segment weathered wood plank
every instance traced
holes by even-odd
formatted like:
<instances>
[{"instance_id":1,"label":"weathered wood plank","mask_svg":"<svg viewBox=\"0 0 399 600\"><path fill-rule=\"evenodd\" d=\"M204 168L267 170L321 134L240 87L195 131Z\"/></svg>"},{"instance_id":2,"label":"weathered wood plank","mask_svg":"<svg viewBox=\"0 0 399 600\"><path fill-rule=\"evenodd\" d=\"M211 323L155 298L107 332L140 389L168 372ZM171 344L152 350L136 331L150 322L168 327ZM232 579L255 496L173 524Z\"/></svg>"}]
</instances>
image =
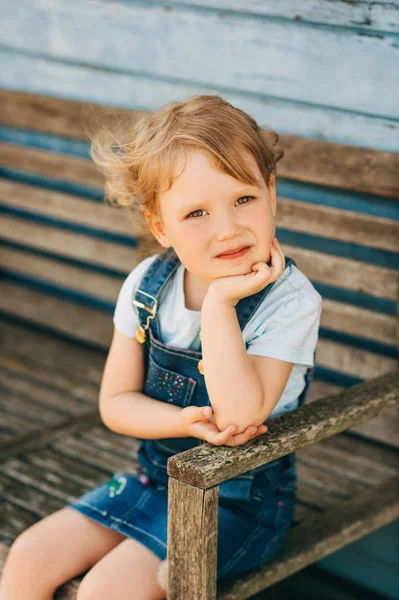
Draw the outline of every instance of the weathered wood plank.
<instances>
[{"instance_id":1,"label":"weathered wood plank","mask_svg":"<svg viewBox=\"0 0 399 600\"><path fill-rule=\"evenodd\" d=\"M384 151L341 144L310 138L317 137L316 131L312 137L312 128L316 125L320 132L329 126L320 122L326 118L326 107L323 111L318 115L312 115L313 126L309 118L306 138L290 135L281 135L279 142L285 151L284 159L278 163L278 176L301 181L393 197L398 196L398 157L395 152L389 153ZM119 108L114 106L88 103L16 91L0 90L0 123L10 126L42 131L74 139L88 139L88 132L93 133L101 122L112 124L116 115L124 118L135 113L134 109ZM244 107L259 120L264 113L264 106L259 102L253 101ZM367 139L373 139L376 146L376 134L369 131L370 119L357 126L357 141L359 126L364 131ZM269 122L280 132L279 124L273 111L272 100L269 100ZM292 114L290 119L290 108L284 104L284 121L298 122L298 115ZM85 178L85 161L76 165L79 176ZM339 135L339 115L334 114L335 137ZM45 165L39 166L40 160L37 153L35 161L35 169L46 169ZM96 176L93 169L93 175L86 175L90 183L93 177L100 177L99 172ZM65 165L60 172L67 175L70 170ZM303 161L303 156L312 156L312 161ZM342 138L348 128L344 126L341 133ZM27 157L27 164L32 165L32 159ZM237 105L241 106L243 101L237 98ZM235 102L230 93L229 101ZM58 73L62 65L57 64ZM149 96L147 103L153 102Z\"/></svg>"},{"instance_id":2,"label":"weathered wood plank","mask_svg":"<svg viewBox=\"0 0 399 600\"><path fill-rule=\"evenodd\" d=\"M368 419L384 411L392 410L399 402L399 369L374 380L355 385L338 395L327 397L297 409L294 413L287 413L269 421L269 428L267 433L239 448L219 447L204 444L170 458L168 462L168 475L200 488L206 489L230 478L267 463L279 457L334 435Z\"/></svg>"},{"instance_id":3,"label":"weathered wood plank","mask_svg":"<svg viewBox=\"0 0 399 600\"><path fill-rule=\"evenodd\" d=\"M132 247L87 235L33 222L3 214L0 223L0 236L5 240L64 257L78 260L102 267L129 272L138 264L140 258L132 235ZM296 260L299 268L310 280L370 295L374 297L381 297L393 300L397 299L398 272L395 270L337 256L286 244L282 244L285 255L290 256Z\"/></svg>"},{"instance_id":4,"label":"weathered wood plank","mask_svg":"<svg viewBox=\"0 0 399 600\"><path fill-rule=\"evenodd\" d=\"M168 597L173 598L183 598L189 600L216 600L217 535L218 515L218 488L204 491L181 482L170 477L168 487L168 518L167 553L169 569L169 577L167 585Z\"/></svg>"},{"instance_id":5,"label":"weathered wood plank","mask_svg":"<svg viewBox=\"0 0 399 600\"><path fill-rule=\"evenodd\" d=\"M18 6L7 0L7 9L0 25L0 35L4 45L25 53L39 53L61 62L77 63L84 55L84 63L92 68L141 73L153 78L158 77L219 87L248 93L263 94L267 80L268 95L303 102L309 102L309 88L312 87L312 103L326 106L394 118L398 115L393 92L397 86L396 61L398 57L390 36L365 36L351 29L316 27L312 24L287 21L244 18L240 15L199 11L169 9L165 11L163 6L155 4L111 3L98 0L95 5L72 0L65 5L56 5L50 0L19 0ZM340 80L351 81L351 86L337 86L336 79L329 74L336 72L337 57L341 57ZM153 41L152 52L148 54L141 52L150 37ZM265 53L270 51L271 39L273 46L273 60L264 60ZM365 80L369 91L385 90L385 94L365 93ZM97 43L93 45L90 33L95 29ZM318 48L318 53L309 53L309 47ZM111 25L116 35L108 36ZM47 25L32 27L32 22ZM369 54L374 60L364 60ZM311 85L317 79L318 86Z\"/></svg>"},{"instance_id":6,"label":"weathered wood plank","mask_svg":"<svg viewBox=\"0 0 399 600\"><path fill-rule=\"evenodd\" d=\"M81 233L64 230L53 226L39 224L4 214L0 222L0 235L5 240L31 246L35 249L54 253L65 257L88 262L101 267L118 269L118 263L120 269L131 269L138 263L137 256L137 251L134 246L134 240L132 236L132 247L117 243L107 241Z\"/></svg>"},{"instance_id":7,"label":"weathered wood plank","mask_svg":"<svg viewBox=\"0 0 399 600\"><path fill-rule=\"evenodd\" d=\"M278 228L315 235L395 252L399 252L399 225L395 220L291 199L279 196L276 223ZM3 180L0 184L0 201L2 205L46 216L92 227L93 223L104 231L119 233L126 235L138 235L133 225L128 221L123 211L104 203L93 202L73 195L30 186L26 184ZM94 163L84 159L7 144L3 144L0 154L0 164L35 172L60 179L65 179L64 171L67 171L67 178L75 183L94 184L98 187L103 187L103 180ZM297 157L293 163L299 168ZM391 161L393 169L399 167ZM303 177L303 169L299 169ZM289 153L288 158L293 160Z\"/></svg>"},{"instance_id":8,"label":"weathered wood plank","mask_svg":"<svg viewBox=\"0 0 399 600\"><path fill-rule=\"evenodd\" d=\"M397 360L388 358L379 354L351 346L338 343L327 339L321 338L318 343L317 350L316 364L351 376L357 376L364 379L370 379L392 371L397 368L398 364Z\"/></svg>"},{"instance_id":9,"label":"weathered wood plank","mask_svg":"<svg viewBox=\"0 0 399 600\"><path fill-rule=\"evenodd\" d=\"M1 338L1 359L9 369L23 369L24 373L30 374L34 372L36 377L43 382L52 383L63 389L70 389L75 396L95 398L98 393L106 357L104 351L95 350L87 345L78 344L74 341L51 334L47 331L40 331L2 320L0 324Z\"/></svg>"},{"instance_id":10,"label":"weathered wood plank","mask_svg":"<svg viewBox=\"0 0 399 600\"><path fill-rule=\"evenodd\" d=\"M350 431L361 435L399 448L399 438L398 434L399 428L399 410L388 412L387 414L383 413L372 419L360 425L351 428ZM314 379L309 390L306 404L310 404L311 402L328 395L332 395L341 391L344 387L328 383L319 379Z\"/></svg>"},{"instance_id":11,"label":"weathered wood plank","mask_svg":"<svg viewBox=\"0 0 399 600\"><path fill-rule=\"evenodd\" d=\"M91 160L84 158L58 153L36 148L3 142L0 148L0 165L9 168L55 178L61 180L98 188L104 187L104 178L102 174ZM0 106L2 103L2 97L0 92ZM44 104L47 99L43 96ZM72 103L72 109L76 105ZM5 196L1 193L2 198Z\"/></svg>"},{"instance_id":12,"label":"weathered wood plank","mask_svg":"<svg viewBox=\"0 0 399 600\"><path fill-rule=\"evenodd\" d=\"M82 440L77 437L67 436L53 442L52 447L65 455L75 459L79 458L85 464L94 466L108 472L112 475L115 472L120 471L124 472L133 471L135 462L131 456L125 458L97 448L93 448L92 444L87 441Z\"/></svg>"},{"instance_id":13,"label":"weathered wood plank","mask_svg":"<svg viewBox=\"0 0 399 600\"><path fill-rule=\"evenodd\" d=\"M26 93L43 93L66 98L72 98L109 105L117 102L119 106L135 108L144 106L150 111L171 100L182 99L200 93L197 85L180 80L166 81L161 78L150 78L140 73L128 74L118 71L104 71L81 63L72 65L68 63L54 61L41 55L16 53L12 50L2 47L0 51L0 60L3 66L0 74L3 87ZM277 97L223 90L224 97L234 105L244 109L260 123L265 123L265 100L267 104L267 124L282 134L296 135L393 152L397 151L395 133L398 128L392 119L370 114L342 111L338 111L328 106L309 103L299 103L294 99L281 100ZM56 150L59 142L54 139L53 146ZM117 99L114 92L118 88ZM85 85L80 84L84 79ZM23 79L19 76L24 73Z\"/></svg>"},{"instance_id":14,"label":"weathered wood plank","mask_svg":"<svg viewBox=\"0 0 399 600\"><path fill-rule=\"evenodd\" d=\"M67 264L56 259L34 255L28 251L0 246L0 259L5 271L30 277L39 282L50 283L62 289L70 290L87 296L111 303L115 303L124 278L119 276L115 277L100 273L78 266Z\"/></svg>"},{"instance_id":15,"label":"weathered wood plank","mask_svg":"<svg viewBox=\"0 0 399 600\"><path fill-rule=\"evenodd\" d=\"M71 433L89 428L93 425L98 425L101 421L98 410L94 410L82 415L74 419L68 418L61 422L57 425L45 430L31 431L24 435L20 435L17 439L13 437L4 441L0 447L1 455L3 460L15 455L32 450Z\"/></svg>"},{"instance_id":16,"label":"weathered wood plank","mask_svg":"<svg viewBox=\"0 0 399 600\"><path fill-rule=\"evenodd\" d=\"M364 246L395 252L399 252L399 223L393 220L348 210L344 210L290 199L285 197L278 197L277 204L276 227L289 230L352 243ZM299 161L295 161L296 167L300 168ZM289 160L294 161L293 157L288 154ZM399 194L399 175L398 177L398 196ZM294 179L300 179L296 175Z\"/></svg>"},{"instance_id":17,"label":"weathered wood plank","mask_svg":"<svg viewBox=\"0 0 399 600\"><path fill-rule=\"evenodd\" d=\"M315 445L310 445L297 453L298 469L301 473L300 479L311 482L315 476L314 472L323 471L329 479L328 485L336 486L336 482L352 481L367 488L379 485L385 480L399 474L399 457L394 451L389 453L391 460L396 461L391 465L386 465L375 461L371 462L369 458L362 454L363 446L359 444L356 452L349 452L332 445L327 444L322 442ZM344 487L340 488L338 484L336 490L338 494L341 490L346 496L347 492ZM316 478L319 483L320 479L316 474Z\"/></svg>"},{"instance_id":18,"label":"weathered wood plank","mask_svg":"<svg viewBox=\"0 0 399 600\"><path fill-rule=\"evenodd\" d=\"M56 385L47 386L46 383L38 381L35 377L24 376L19 370L10 370L7 372L4 367L0 369L0 382L5 395L10 394L15 401L24 399L37 409L51 409L51 414L58 417L75 416L83 413L97 404L98 400L97 394L94 394L92 389L90 396L86 397L81 394L76 397L71 390L58 389Z\"/></svg>"},{"instance_id":19,"label":"weathered wood plank","mask_svg":"<svg viewBox=\"0 0 399 600\"><path fill-rule=\"evenodd\" d=\"M219 582L217 600L240 600L249 597L328 555L351 542L392 521L399 516L399 478L395 477L375 488L361 494L352 500L343 511L338 507L317 518L299 525L290 531L285 545L271 561L262 567L252 570L249 574L241 576L230 582Z\"/></svg>"},{"instance_id":20,"label":"weathered wood plank","mask_svg":"<svg viewBox=\"0 0 399 600\"><path fill-rule=\"evenodd\" d=\"M317 0L286 0L283 5L272 0L228 0L228 10L249 13L254 16L281 18L285 20L305 21L313 23L319 23L325 25L354 26L359 29L375 32L375 30L397 32L398 10L397 4L383 1L377 2L369 0L359 3L348 2L341 0L333 4L321 2ZM224 0L201 0L201 6L218 11L226 10L226 4ZM198 0L174 0L174 5L178 4L184 7L189 6L198 6Z\"/></svg>"},{"instance_id":21,"label":"weathered wood plank","mask_svg":"<svg viewBox=\"0 0 399 600\"><path fill-rule=\"evenodd\" d=\"M113 277L76 266L66 264L50 258L33 255L26 251L1 246L0 251L0 259L7 267L7 271L31 277L39 281L49 282L62 289L66 289L113 303L115 303L122 284L124 277ZM396 345L396 317L324 298L320 326L387 344Z\"/></svg>"},{"instance_id":22,"label":"weathered wood plank","mask_svg":"<svg viewBox=\"0 0 399 600\"><path fill-rule=\"evenodd\" d=\"M45 295L29 288L22 288L11 283L4 281L0 283L0 309L12 315L26 319L50 328L58 332L75 337L79 341L86 341L97 345L104 350L109 350L114 328L112 318L103 311L67 301L54 296ZM317 364L349 375L366 379L372 378L388 372L396 368L397 362L393 359L374 353L321 338L318 343Z\"/></svg>"},{"instance_id":23,"label":"weathered wood plank","mask_svg":"<svg viewBox=\"0 0 399 600\"><path fill-rule=\"evenodd\" d=\"M41 393L44 387L48 393L40 396L40 402L62 413L70 413L70 406L73 414L75 403L80 407L85 403L89 406L97 403L100 379L95 381L85 380L80 373L72 370L65 374L65 363L64 372L60 370L58 361L54 361L51 368L36 361L30 362L31 357L27 356L27 361L20 356L15 357L7 353L11 348L6 348L7 342L7 333L1 325L0 330L4 336L3 341L2 354L0 354L0 375L5 383L11 380L13 389L24 391L28 391L26 386L30 384L39 387ZM86 352L76 345L74 355L86 360L86 369L91 370L93 363L93 353L88 350ZM68 407L63 407L54 397L52 390L68 395ZM52 349L51 339L47 334L38 335L44 347L50 354ZM25 328L11 327L15 336L22 338L28 333ZM70 349L63 339L58 341L61 348ZM98 376L101 377L101 371Z\"/></svg>"},{"instance_id":24,"label":"weathered wood plank","mask_svg":"<svg viewBox=\"0 0 399 600\"><path fill-rule=\"evenodd\" d=\"M389 344L396 345L396 331L397 321L396 317L344 303L324 298L323 297L320 325L329 329L380 342L389 345Z\"/></svg>"},{"instance_id":25,"label":"weathered wood plank","mask_svg":"<svg viewBox=\"0 0 399 600\"><path fill-rule=\"evenodd\" d=\"M22 509L33 513L37 519L43 518L52 512L60 509L67 501L67 495L63 501L48 493L49 488L47 484L43 484L44 489L39 489L36 484L35 480L18 473L16 478L13 469L8 473L6 469L0 473L1 480L0 485L0 491L2 502L7 503ZM43 471L42 476L47 475Z\"/></svg>"},{"instance_id":26,"label":"weathered wood plank","mask_svg":"<svg viewBox=\"0 0 399 600\"><path fill-rule=\"evenodd\" d=\"M111 233L118 233L133 237L135 233L122 210L112 207L108 203L89 200L71 194L33 187L27 184L14 182L6 180L0 180L0 203L6 207L20 209L34 214L62 220L68 223L93 227Z\"/></svg>"},{"instance_id":27,"label":"weathered wood plank","mask_svg":"<svg viewBox=\"0 0 399 600\"><path fill-rule=\"evenodd\" d=\"M285 254L295 259L300 270L313 282L318 282L346 289L364 293L375 297L391 299L396 301L398 292L398 272L394 270L337 256L286 244L281 244ZM369 285L372 280L373 284Z\"/></svg>"},{"instance_id":28,"label":"weathered wood plank","mask_svg":"<svg viewBox=\"0 0 399 600\"><path fill-rule=\"evenodd\" d=\"M10 314L30 320L38 324L50 327L56 331L73 337L78 341L86 341L98 345L104 350L109 348L113 333L113 325L112 318L103 311L40 293L30 289L9 284L3 281L0 285L0 309Z\"/></svg>"}]
</instances>

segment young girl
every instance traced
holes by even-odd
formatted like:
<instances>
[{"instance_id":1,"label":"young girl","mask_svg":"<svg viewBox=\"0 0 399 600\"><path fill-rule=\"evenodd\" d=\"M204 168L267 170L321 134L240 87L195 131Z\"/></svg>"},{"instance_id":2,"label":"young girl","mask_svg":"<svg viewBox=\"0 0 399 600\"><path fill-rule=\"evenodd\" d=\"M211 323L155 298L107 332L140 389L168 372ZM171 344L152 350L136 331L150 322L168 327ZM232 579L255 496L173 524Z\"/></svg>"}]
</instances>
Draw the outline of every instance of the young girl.
<instances>
[{"instance_id":1,"label":"young girl","mask_svg":"<svg viewBox=\"0 0 399 600\"><path fill-rule=\"evenodd\" d=\"M203 443L237 446L266 431L265 421L303 404L312 377L321 309L321 297L275 238L276 196L275 181L276 163L283 155L275 131L263 131L251 117L216 95L201 95L180 103L171 103L156 112L145 114L126 124L119 140L114 132L108 141L100 132L92 143L92 157L106 175L106 192L110 202L127 208L138 232L139 218L147 229L140 230L145 252L121 286L114 315L114 332L101 383L99 407L102 420L110 430L139 439L139 467L127 473L116 472L111 480L27 529L13 544L7 561L0 593L1 600L48 600L58 586L86 570L77 598L157 600L166 596L158 576L160 564L167 557L167 459L174 454ZM269 561L283 545L295 511L296 466L294 452L219 485L217 578L230 578Z\"/></svg>"}]
</instances>

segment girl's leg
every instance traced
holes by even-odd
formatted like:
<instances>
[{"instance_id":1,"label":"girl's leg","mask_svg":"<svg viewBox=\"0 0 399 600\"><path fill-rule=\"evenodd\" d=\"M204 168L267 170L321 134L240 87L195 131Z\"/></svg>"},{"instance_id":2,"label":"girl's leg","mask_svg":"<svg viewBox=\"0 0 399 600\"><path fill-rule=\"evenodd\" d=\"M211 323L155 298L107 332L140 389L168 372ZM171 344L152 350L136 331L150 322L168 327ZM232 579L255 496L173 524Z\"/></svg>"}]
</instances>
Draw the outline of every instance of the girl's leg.
<instances>
[{"instance_id":1,"label":"girl's leg","mask_svg":"<svg viewBox=\"0 0 399 600\"><path fill-rule=\"evenodd\" d=\"M0 586L0 600L51 600L56 589L70 579L88 569L127 537L107 528L73 509L66 507L48 516L25 530L14 542L7 557Z\"/></svg>"},{"instance_id":2,"label":"girl's leg","mask_svg":"<svg viewBox=\"0 0 399 600\"><path fill-rule=\"evenodd\" d=\"M157 582L157 573L161 560L145 546L132 539L126 539L104 557L86 574L81 583L77 595L77 600L132 600L163 600L167 595Z\"/></svg>"}]
</instances>

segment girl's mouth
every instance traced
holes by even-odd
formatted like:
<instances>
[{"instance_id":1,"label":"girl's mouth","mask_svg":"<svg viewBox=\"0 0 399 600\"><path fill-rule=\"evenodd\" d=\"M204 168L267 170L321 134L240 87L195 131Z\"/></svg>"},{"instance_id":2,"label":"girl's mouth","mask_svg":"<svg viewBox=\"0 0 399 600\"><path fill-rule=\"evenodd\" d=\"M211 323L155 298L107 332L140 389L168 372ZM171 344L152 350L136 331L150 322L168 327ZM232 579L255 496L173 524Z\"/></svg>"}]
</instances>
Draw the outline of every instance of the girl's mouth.
<instances>
[{"instance_id":1,"label":"girl's mouth","mask_svg":"<svg viewBox=\"0 0 399 600\"><path fill-rule=\"evenodd\" d=\"M231 260L244 256L246 253L250 251L250 246L246 246L246 247L236 253L230 254L219 255L217 258Z\"/></svg>"}]
</instances>

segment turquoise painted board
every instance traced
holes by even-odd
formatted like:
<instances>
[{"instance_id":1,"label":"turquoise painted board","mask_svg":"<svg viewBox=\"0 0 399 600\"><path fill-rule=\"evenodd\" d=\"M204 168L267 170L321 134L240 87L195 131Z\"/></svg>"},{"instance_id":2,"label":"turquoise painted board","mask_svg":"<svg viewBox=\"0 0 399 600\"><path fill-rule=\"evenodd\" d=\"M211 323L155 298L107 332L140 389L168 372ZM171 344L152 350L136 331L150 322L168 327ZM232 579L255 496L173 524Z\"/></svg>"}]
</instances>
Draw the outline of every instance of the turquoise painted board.
<instances>
[{"instance_id":1,"label":"turquoise painted board","mask_svg":"<svg viewBox=\"0 0 399 600\"><path fill-rule=\"evenodd\" d=\"M336 575L341 576L369 589L381 594L393 600L399 600L399 519L393 523L379 529L325 558L316 564Z\"/></svg>"},{"instance_id":2,"label":"turquoise painted board","mask_svg":"<svg viewBox=\"0 0 399 600\"><path fill-rule=\"evenodd\" d=\"M398 116L398 65L399 40L396 5L391 3L381 19L366 27L367 17L359 18L359 10L349 19L348 9L338 16L332 11L326 24L320 21L322 13L316 10L313 22L308 10L307 21L296 18L300 12L288 19L258 11L259 3L252 3L253 12L221 9L219 3L195 6L182 3L109 2L105 0L87 3L40 0L3 1L0 33L2 45L0 84L9 88L139 108L152 108L169 100L196 93L209 91L222 93L250 112L265 126L271 125L280 131L385 149L394 149L397 144ZM348 17L348 25L341 22L345 13Z\"/></svg>"}]
</instances>

